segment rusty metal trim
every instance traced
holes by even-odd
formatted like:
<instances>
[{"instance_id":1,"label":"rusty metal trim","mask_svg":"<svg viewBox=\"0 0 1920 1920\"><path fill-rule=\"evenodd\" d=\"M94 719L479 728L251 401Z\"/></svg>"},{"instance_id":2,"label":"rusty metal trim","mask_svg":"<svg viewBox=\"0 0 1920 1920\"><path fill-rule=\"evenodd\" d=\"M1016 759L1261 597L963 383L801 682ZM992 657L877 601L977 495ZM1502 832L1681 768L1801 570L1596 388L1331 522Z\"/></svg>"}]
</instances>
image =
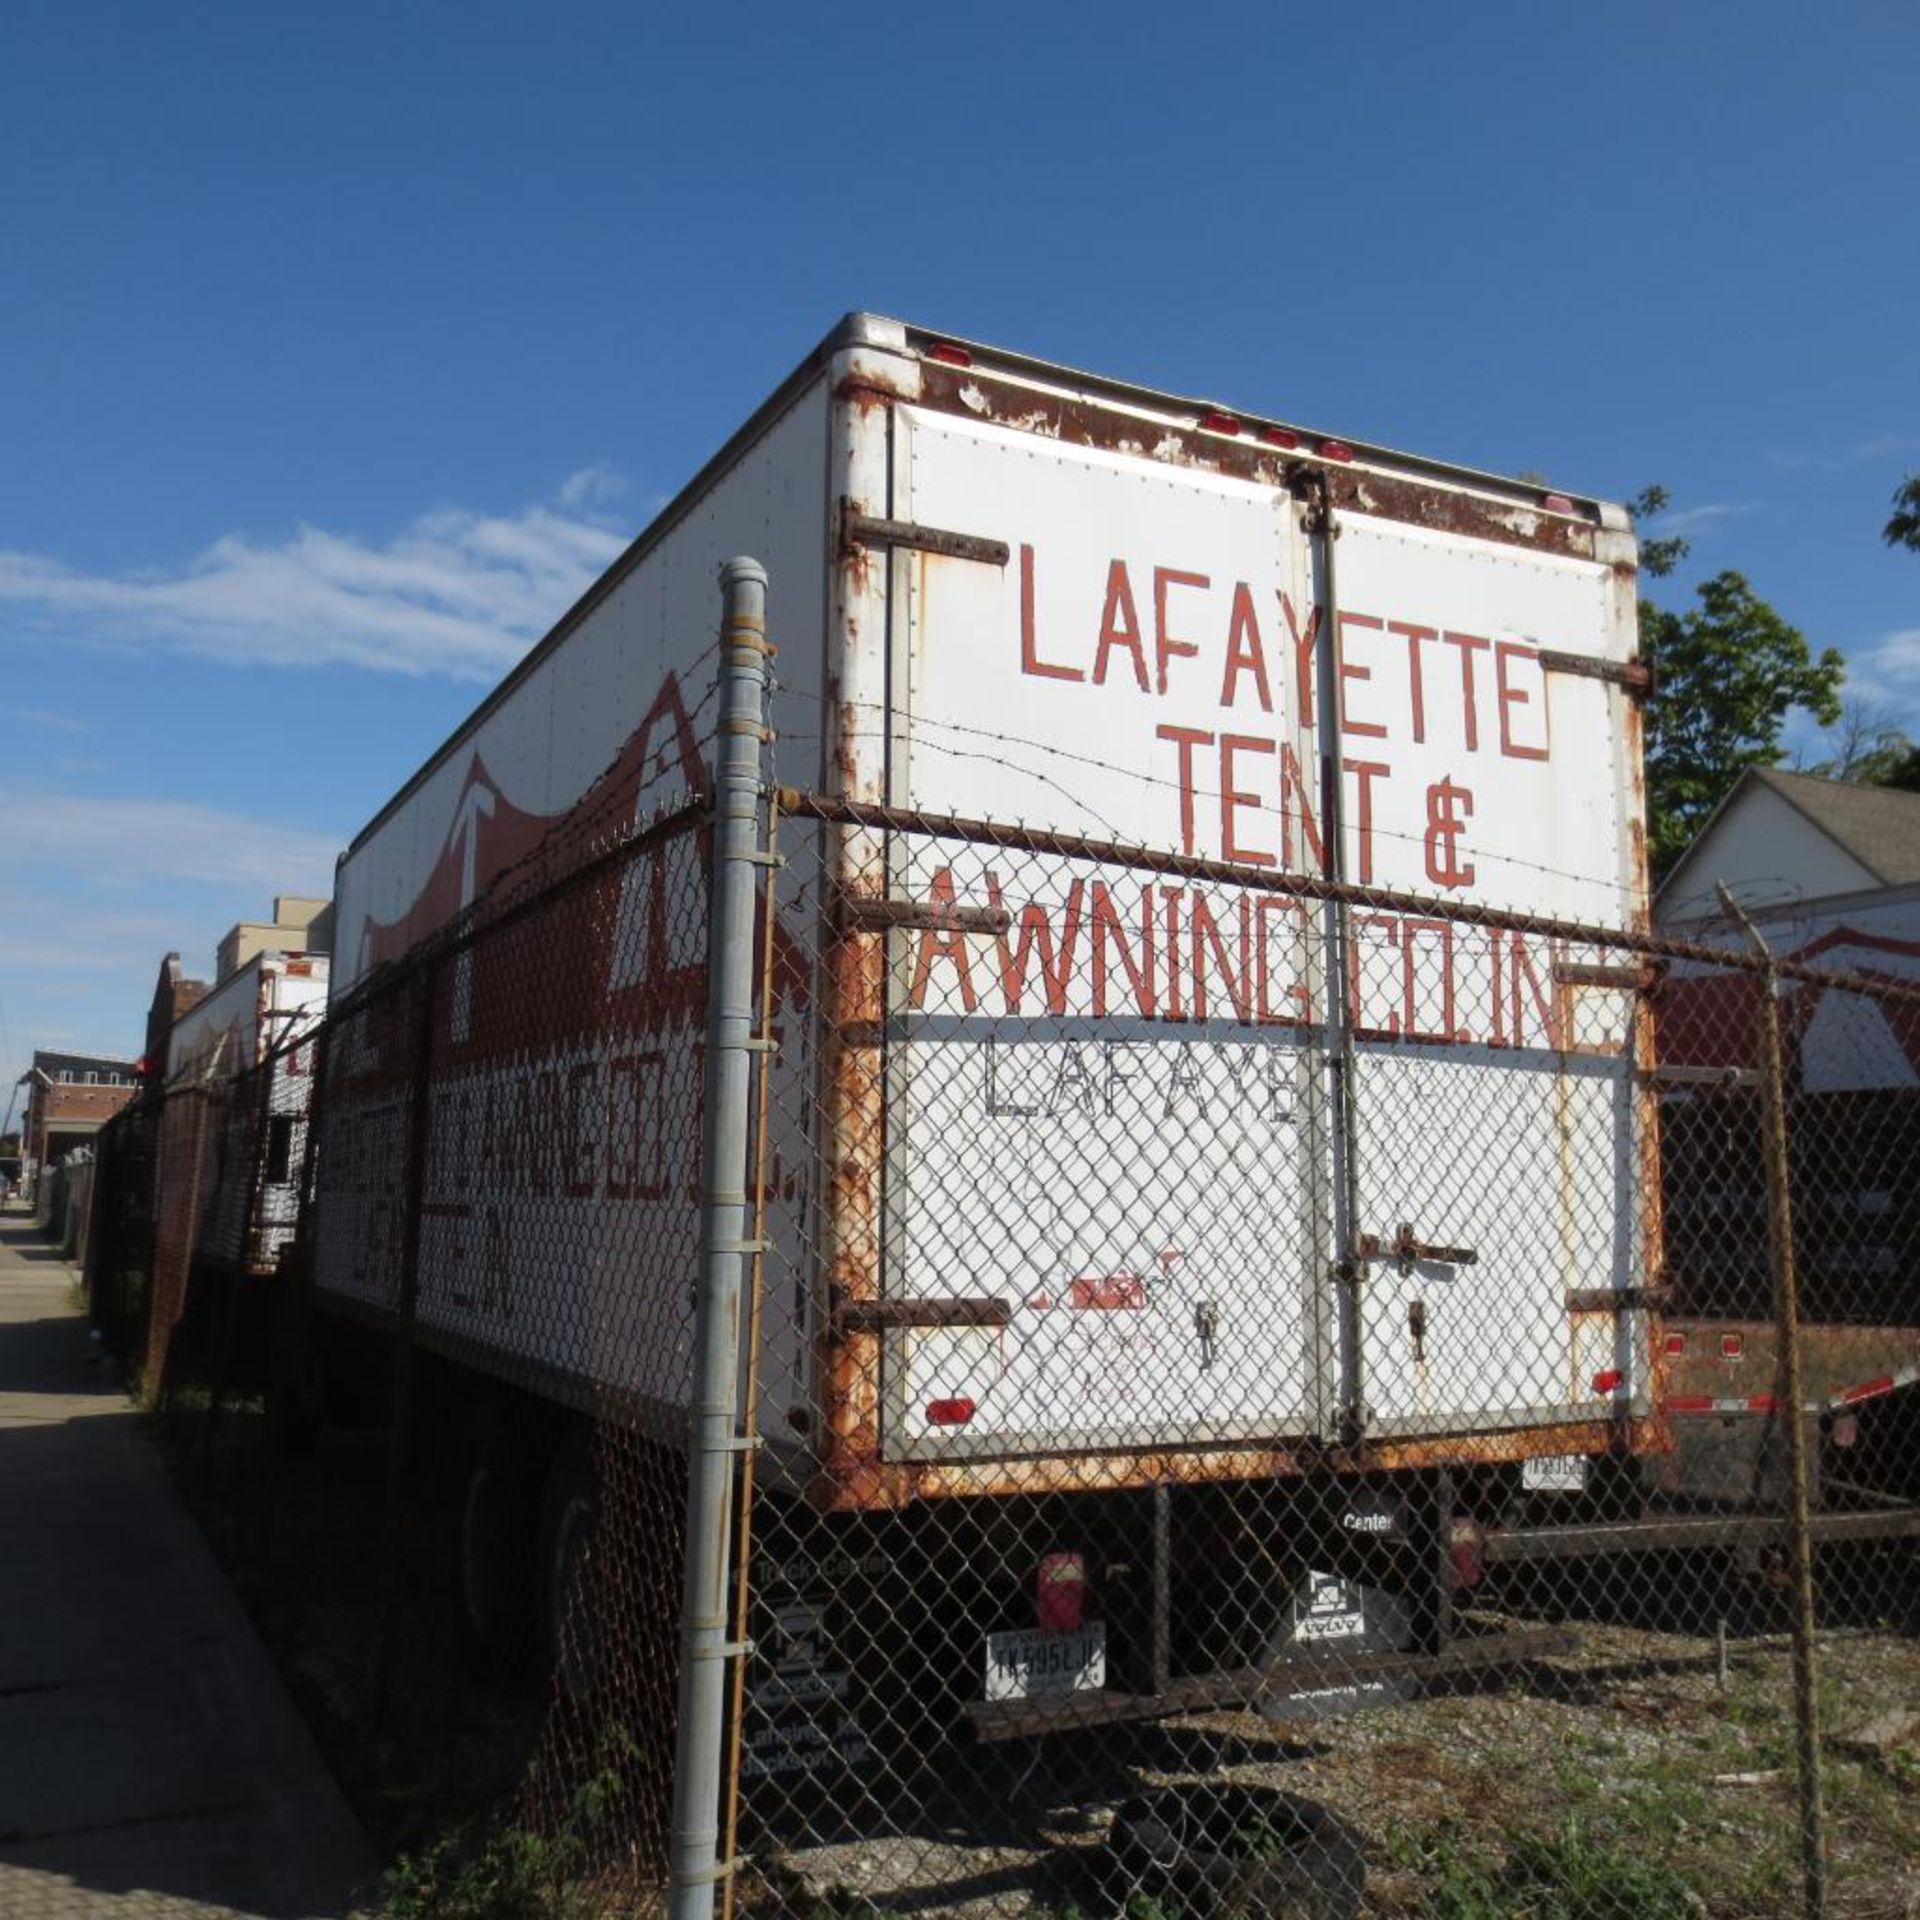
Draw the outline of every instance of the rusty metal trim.
<instances>
[{"instance_id":1,"label":"rusty metal trim","mask_svg":"<svg viewBox=\"0 0 1920 1920\"><path fill-rule=\"evenodd\" d=\"M842 924L854 931L918 930L1002 934L1011 930L1013 919L1009 909L903 901L848 895L842 900Z\"/></svg>"},{"instance_id":2,"label":"rusty metal trim","mask_svg":"<svg viewBox=\"0 0 1920 1920\"><path fill-rule=\"evenodd\" d=\"M835 1335L854 1333L875 1333L902 1328L1004 1328L1011 1323L1012 1309L1008 1300L986 1296L848 1301L836 1307L833 1317Z\"/></svg>"},{"instance_id":3,"label":"rusty metal trim","mask_svg":"<svg viewBox=\"0 0 1920 1920\"><path fill-rule=\"evenodd\" d=\"M1706 1547L1773 1546L1784 1541L1786 1518L1776 1514L1676 1513L1635 1520L1612 1522L1581 1521L1569 1525L1488 1532L1482 1549L1489 1564L1599 1557L1604 1555L1687 1550ZM1810 1515L1811 1533L1822 1544L1920 1536L1920 1506L1889 1509L1832 1511Z\"/></svg>"},{"instance_id":4,"label":"rusty metal trim","mask_svg":"<svg viewBox=\"0 0 1920 1920\"><path fill-rule=\"evenodd\" d=\"M1012 548L1004 541L872 515L857 510L850 498L842 497L842 538L848 546L903 547L999 567L1008 565Z\"/></svg>"},{"instance_id":5,"label":"rusty metal trim","mask_svg":"<svg viewBox=\"0 0 1920 1920\"><path fill-rule=\"evenodd\" d=\"M1657 679L1653 665L1647 661L1634 660L1619 662L1552 649L1540 649L1536 657L1543 671L1565 673L1618 685L1637 698L1650 699L1656 691Z\"/></svg>"}]
</instances>

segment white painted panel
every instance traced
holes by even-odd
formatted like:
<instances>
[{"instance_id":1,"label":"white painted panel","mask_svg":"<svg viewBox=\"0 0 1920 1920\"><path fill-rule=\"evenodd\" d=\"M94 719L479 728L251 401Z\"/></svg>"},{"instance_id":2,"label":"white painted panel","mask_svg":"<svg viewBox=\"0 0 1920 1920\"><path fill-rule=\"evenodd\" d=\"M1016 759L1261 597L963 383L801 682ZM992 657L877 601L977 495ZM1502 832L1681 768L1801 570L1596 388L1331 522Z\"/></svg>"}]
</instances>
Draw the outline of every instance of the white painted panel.
<instances>
[{"instance_id":1,"label":"white painted panel","mask_svg":"<svg viewBox=\"0 0 1920 1920\"><path fill-rule=\"evenodd\" d=\"M436 1002L418 1306L421 1329L482 1364L576 1393L583 1389L672 1407L685 1403L698 1186L699 1062L695 1021L704 1005L708 879L692 837L668 842L625 863L611 904L571 919L543 951L540 914L504 943L487 935L446 962ZM381 958L408 952L507 874L561 877L594 848L697 790L712 754L720 564L737 554L758 558L770 573L768 627L780 653L775 728L807 741L818 738L825 638L829 400L824 380L802 394L419 781L343 863L337 896L336 1006ZM316 1284L379 1312L396 1306L407 1134L404 1024L356 1016L340 1033L330 1060L316 1252ZM788 1040L775 1070L777 1110L795 1124L807 1110L811 1039L783 1009ZM797 1393L801 1329L783 1314L773 1325L782 1350L766 1357L763 1414L774 1423ZM777 1177L770 1219L783 1244L801 1243L808 1200L789 1141L775 1139L787 1172Z\"/></svg>"}]
</instances>

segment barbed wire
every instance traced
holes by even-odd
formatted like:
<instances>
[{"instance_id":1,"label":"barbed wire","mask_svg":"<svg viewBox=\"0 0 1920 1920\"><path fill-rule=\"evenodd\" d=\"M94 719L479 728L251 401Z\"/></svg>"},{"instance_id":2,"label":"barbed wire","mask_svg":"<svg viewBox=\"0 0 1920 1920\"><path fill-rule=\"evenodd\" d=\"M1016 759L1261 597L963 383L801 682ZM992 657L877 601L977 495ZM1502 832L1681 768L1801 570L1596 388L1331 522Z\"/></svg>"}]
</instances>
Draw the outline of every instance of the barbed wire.
<instances>
[{"instance_id":1,"label":"barbed wire","mask_svg":"<svg viewBox=\"0 0 1920 1920\"><path fill-rule=\"evenodd\" d=\"M1024 748L1054 761L1064 761L1163 790L1186 799L1219 802L1226 797L1222 789L1196 781L1188 786L1142 768L1106 760L1050 741L913 714L912 727L989 741L1001 746ZM1464 827L1457 843L1460 852L1512 870L1600 890L1631 904L1638 899L1638 887L1591 873L1582 873L1515 856L1475 840ZM1037 781L1059 793L1118 840L1128 838L1081 793L1071 789L1038 768L976 749L942 748L954 757L992 765ZM777 683L776 696L799 698L822 708L852 709L888 718L896 711L883 702L839 700L787 683ZM1423 837L1381 825L1377 820L1369 824L1371 837L1419 849L1425 848ZM777 734L780 741L823 740L825 732L781 728ZM1307 815L1284 806L1277 810L1282 822L1306 827ZM885 738L885 724L872 729L873 737ZM1307 777L1318 783L1318 759Z\"/></svg>"}]
</instances>

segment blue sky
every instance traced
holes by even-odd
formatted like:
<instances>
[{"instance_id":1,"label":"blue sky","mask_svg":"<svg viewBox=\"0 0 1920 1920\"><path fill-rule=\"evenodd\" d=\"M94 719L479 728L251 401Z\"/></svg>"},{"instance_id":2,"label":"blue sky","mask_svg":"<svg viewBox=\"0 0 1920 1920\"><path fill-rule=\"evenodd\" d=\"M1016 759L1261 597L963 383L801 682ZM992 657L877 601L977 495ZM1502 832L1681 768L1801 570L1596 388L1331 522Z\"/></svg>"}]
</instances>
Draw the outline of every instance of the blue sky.
<instances>
[{"instance_id":1,"label":"blue sky","mask_svg":"<svg viewBox=\"0 0 1920 1920\"><path fill-rule=\"evenodd\" d=\"M1660 480L1696 549L1676 588L1733 565L1920 733L1920 559L1881 546L1888 495L1920 458L1912 88L1920 67L1920 10L1894 4L1559 7L968 7L43 5L10 8L0 103L0 1062L9 1081L35 1043L136 1051L155 966L169 946L203 968L222 929L280 891L325 890L333 852L838 314L856 305L1389 444L1617 497Z\"/></svg>"}]
</instances>

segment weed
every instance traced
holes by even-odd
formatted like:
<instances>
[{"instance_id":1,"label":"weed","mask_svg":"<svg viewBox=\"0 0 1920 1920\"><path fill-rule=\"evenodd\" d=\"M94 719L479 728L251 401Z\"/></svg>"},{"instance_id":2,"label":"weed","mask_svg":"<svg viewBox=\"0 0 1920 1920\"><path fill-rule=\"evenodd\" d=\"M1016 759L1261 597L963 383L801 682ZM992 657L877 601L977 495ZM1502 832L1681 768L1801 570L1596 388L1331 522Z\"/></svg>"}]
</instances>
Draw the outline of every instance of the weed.
<instances>
[{"instance_id":1,"label":"weed","mask_svg":"<svg viewBox=\"0 0 1920 1920\"><path fill-rule=\"evenodd\" d=\"M382 1920L594 1920L602 1906L584 1882L591 1860L590 1836L616 1804L624 1789L614 1763L632 1751L631 1737L617 1725L602 1735L600 1770L577 1787L558 1829L550 1836L517 1824L494 1826L476 1821L439 1837L418 1853L402 1853L386 1873L382 1886Z\"/></svg>"},{"instance_id":2,"label":"weed","mask_svg":"<svg viewBox=\"0 0 1920 1920\"><path fill-rule=\"evenodd\" d=\"M578 1846L564 1839L550 1840L517 1825L482 1834L468 1828L443 1836L420 1853L401 1855L384 1877L381 1911L387 1920L588 1920L594 1909L574 1880L580 1863Z\"/></svg>"},{"instance_id":3,"label":"weed","mask_svg":"<svg viewBox=\"0 0 1920 1920\"><path fill-rule=\"evenodd\" d=\"M1415 1861L1429 1876L1423 1909L1428 1920L1573 1920L1692 1920L1701 1903L1684 1878L1670 1869L1595 1840L1579 1820L1569 1820L1552 1833L1516 1835L1503 1862L1463 1851L1454 1835L1443 1832L1416 1849Z\"/></svg>"}]
</instances>

